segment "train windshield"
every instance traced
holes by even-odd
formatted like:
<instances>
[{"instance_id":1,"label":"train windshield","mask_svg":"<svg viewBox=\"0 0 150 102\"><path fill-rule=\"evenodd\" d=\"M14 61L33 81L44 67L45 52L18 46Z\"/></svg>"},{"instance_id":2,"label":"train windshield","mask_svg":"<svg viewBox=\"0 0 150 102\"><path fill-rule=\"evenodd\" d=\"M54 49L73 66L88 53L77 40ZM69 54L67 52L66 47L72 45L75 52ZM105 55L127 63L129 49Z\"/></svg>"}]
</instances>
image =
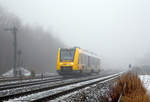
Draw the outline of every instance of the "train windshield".
<instances>
[{"instance_id":1,"label":"train windshield","mask_svg":"<svg viewBox=\"0 0 150 102\"><path fill-rule=\"evenodd\" d=\"M73 61L74 60L75 50L76 49L61 49L60 54L60 61Z\"/></svg>"}]
</instances>

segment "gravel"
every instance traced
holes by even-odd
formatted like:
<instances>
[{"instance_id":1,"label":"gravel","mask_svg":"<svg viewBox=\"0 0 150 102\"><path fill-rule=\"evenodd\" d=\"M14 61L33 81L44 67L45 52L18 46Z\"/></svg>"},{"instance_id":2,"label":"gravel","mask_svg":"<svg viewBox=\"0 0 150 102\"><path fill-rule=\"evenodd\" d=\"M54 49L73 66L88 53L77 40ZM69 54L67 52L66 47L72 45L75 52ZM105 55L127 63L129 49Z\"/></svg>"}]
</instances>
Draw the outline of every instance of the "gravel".
<instances>
[{"instance_id":1,"label":"gravel","mask_svg":"<svg viewBox=\"0 0 150 102\"><path fill-rule=\"evenodd\" d=\"M107 82L96 84L86 88L78 91L77 93L77 91L67 96L65 96L62 98L60 98L56 100L53 101L55 102L106 102L106 98L107 100L107 102L112 100L111 99L109 93L112 88L112 87L114 84L115 83L111 81L107 81Z\"/></svg>"}]
</instances>

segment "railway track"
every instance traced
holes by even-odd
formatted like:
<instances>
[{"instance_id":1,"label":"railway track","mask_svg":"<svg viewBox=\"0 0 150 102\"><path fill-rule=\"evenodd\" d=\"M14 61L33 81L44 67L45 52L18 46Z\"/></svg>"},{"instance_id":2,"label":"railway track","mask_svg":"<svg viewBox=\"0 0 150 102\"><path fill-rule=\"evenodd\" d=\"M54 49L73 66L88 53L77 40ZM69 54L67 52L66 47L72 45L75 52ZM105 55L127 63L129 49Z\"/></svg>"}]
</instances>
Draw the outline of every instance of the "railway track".
<instances>
[{"instance_id":1,"label":"railway track","mask_svg":"<svg viewBox=\"0 0 150 102\"><path fill-rule=\"evenodd\" d=\"M30 80L26 81L28 80L22 81L14 82L2 84L0 84L0 91L10 89L22 87L26 87L31 85L35 85L43 83L46 83L58 81L63 79L62 76L56 76L54 77L43 78L36 80L38 79L34 80Z\"/></svg>"},{"instance_id":2,"label":"railway track","mask_svg":"<svg viewBox=\"0 0 150 102\"><path fill-rule=\"evenodd\" d=\"M6 82L7 83L8 82L21 81L29 80L38 79L51 77L56 76L60 76L58 75L37 75L39 76L31 77L33 76L27 77L0 77L0 83L2 83Z\"/></svg>"},{"instance_id":3,"label":"railway track","mask_svg":"<svg viewBox=\"0 0 150 102\"><path fill-rule=\"evenodd\" d=\"M44 87L42 87L33 89L33 90L24 91L24 92L15 93L10 95L0 96L0 100L4 100L9 99L13 101L24 101L22 100L31 101L38 101L42 102L40 101L52 100L63 95L73 92L86 87L90 85L91 85L101 82L111 80L121 75L123 73L119 73L111 75L105 77L99 76L94 76L86 78L75 79L71 79L60 81L54 82L50 84L42 84L40 85ZM16 98L19 97L21 98Z\"/></svg>"},{"instance_id":4,"label":"railway track","mask_svg":"<svg viewBox=\"0 0 150 102\"><path fill-rule=\"evenodd\" d=\"M26 95L31 93L38 92L42 90L46 90L50 85L50 88L52 88L56 87L58 85L55 86L55 84L58 84L60 82L68 82L73 79L70 79L72 77L70 77L65 78L65 79L60 76L59 77L50 79L44 79L46 80L41 79L39 82L39 80L37 81L33 81L22 83L23 82L19 83L15 83L6 85L0 85L3 87L0 87L1 91L0 92L0 100L3 100L15 97L20 97L18 96ZM61 81L62 79L64 80L64 81L63 81ZM67 79L69 78L69 80L68 80ZM68 81L66 81L65 80L66 80Z\"/></svg>"}]
</instances>

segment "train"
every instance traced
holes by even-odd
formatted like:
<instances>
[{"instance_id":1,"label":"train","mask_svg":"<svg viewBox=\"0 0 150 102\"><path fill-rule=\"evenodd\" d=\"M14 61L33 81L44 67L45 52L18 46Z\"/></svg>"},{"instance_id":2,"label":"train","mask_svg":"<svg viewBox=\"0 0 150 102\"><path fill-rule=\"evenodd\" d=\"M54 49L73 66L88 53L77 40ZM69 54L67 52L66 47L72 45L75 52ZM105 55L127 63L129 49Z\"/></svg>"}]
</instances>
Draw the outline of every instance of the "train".
<instances>
[{"instance_id":1,"label":"train","mask_svg":"<svg viewBox=\"0 0 150 102\"><path fill-rule=\"evenodd\" d=\"M75 47L71 48L59 48L58 51L57 58L56 71L57 71L59 75L64 75L62 76L69 75L81 75L86 74L99 73L100 71L101 60L99 56L94 53L88 51L80 48L78 47Z\"/></svg>"}]
</instances>

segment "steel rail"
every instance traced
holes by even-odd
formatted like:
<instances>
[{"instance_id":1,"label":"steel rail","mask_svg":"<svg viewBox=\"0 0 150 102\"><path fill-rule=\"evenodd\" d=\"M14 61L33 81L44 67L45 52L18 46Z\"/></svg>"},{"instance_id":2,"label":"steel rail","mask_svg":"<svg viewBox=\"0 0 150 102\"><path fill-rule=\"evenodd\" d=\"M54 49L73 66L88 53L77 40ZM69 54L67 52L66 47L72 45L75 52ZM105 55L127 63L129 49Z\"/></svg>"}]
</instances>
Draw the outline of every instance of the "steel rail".
<instances>
[{"instance_id":1,"label":"steel rail","mask_svg":"<svg viewBox=\"0 0 150 102\"><path fill-rule=\"evenodd\" d=\"M22 88L24 87L22 87L14 89L13 90L12 88L13 92L9 90L6 90L0 91L0 100L4 100L16 97L21 97L19 96L27 95L29 94L38 92L46 90L51 89L58 87L64 86L68 84L80 82L82 80L78 79L66 79L64 80L53 82L42 83L37 85L31 85L27 87ZM83 80L88 80L88 78L81 78ZM90 78L94 78L97 76L93 76ZM77 77L79 78L81 77Z\"/></svg>"},{"instance_id":2,"label":"steel rail","mask_svg":"<svg viewBox=\"0 0 150 102\"><path fill-rule=\"evenodd\" d=\"M39 76L31 77L33 76L27 77L0 77L0 83L5 82L9 82L12 81L10 82L17 81L30 80L35 79L48 78L49 77L58 76L60 75L37 75Z\"/></svg>"},{"instance_id":3,"label":"steel rail","mask_svg":"<svg viewBox=\"0 0 150 102\"><path fill-rule=\"evenodd\" d=\"M50 92L50 93L45 95L44 97L39 97L41 96L34 98L36 99L32 98L30 98L32 99L28 101L35 102L40 101L38 102L43 101L52 100L57 98L63 95L65 95L78 90L89 86L92 85L96 84L100 82L104 82L112 80L120 76L120 74L116 74L111 76L100 78L98 78L93 81L93 78L92 80L88 80L92 82L88 82L84 83L85 82L77 83L81 85L73 84L75 85L70 85L70 88L69 89L65 89L66 88L64 87L68 87L66 86L61 88L65 90L54 92L56 93Z\"/></svg>"},{"instance_id":4,"label":"steel rail","mask_svg":"<svg viewBox=\"0 0 150 102\"><path fill-rule=\"evenodd\" d=\"M51 79L51 77L43 79L36 80L32 81L33 80L25 82L19 81L21 82L12 83L4 84L0 85L0 91L10 89L22 87L27 86L39 84L44 83L52 82L60 80L62 80L62 77L60 76L56 77L52 77Z\"/></svg>"},{"instance_id":5,"label":"steel rail","mask_svg":"<svg viewBox=\"0 0 150 102\"><path fill-rule=\"evenodd\" d=\"M25 87L24 89L22 88L16 88L14 92L8 93L7 92L4 94L0 92L0 100L4 100L13 99L19 97L21 97L27 95L33 94L44 91L49 90L56 88L62 87L64 86L73 84L85 81L91 80L97 78L102 77L102 75L98 75L100 76L95 76L83 78L77 79L71 79L59 81L45 84L41 84L32 86ZM20 91L21 90L23 91Z\"/></svg>"},{"instance_id":6,"label":"steel rail","mask_svg":"<svg viewBox=\"0 0 150 102\"><path fill-rule=\"evenodd\" d=\"M55 94L53 94L53 96L50 95L49 97L49 95L44 98L45 99L53 99L57 98L57 97L62 95L62 94L64 95L66 93L70 93L70 92L78 90L79 88L83 88L90 85L95 84L99 82L105 81L107 80L111 80L109 79L114 78L119 76L124 72L120 72L122 73L119 73L103 77L99 78L101 77L99 76L87 78L83 78L75 80L71 80L61 81L49 86L42 89L35 90L28 92L30 93L25 93L21 95L22 94L18 94L17 98L18 97L22 97L27 95L31 96L29 95L39 93L41 92L55 90L55 89L61 89L63 86L64 88L70 85L80 84L79 85L82 83L89 82L90 79L90 82L93 80L98 80L93 82L92 83L88 83L83 85L83 84L80 86L76 87L72 87L72 89L66 90L62 91L64 92L60 92L60 90L59 91L59 93ZM43 100L43 98L40 98L40 95L39 98L41 99L34 100L33 99L31 100L28 101L36 101ZM10 100L10 96L8 97L4 97L3 99L9 98ZM51 93L56 93L57 92L53 92ZM16 94L15 97L12 98L16 98ZM0 99L2 99L1 97Z\"/></svg>"}]
</instances>

